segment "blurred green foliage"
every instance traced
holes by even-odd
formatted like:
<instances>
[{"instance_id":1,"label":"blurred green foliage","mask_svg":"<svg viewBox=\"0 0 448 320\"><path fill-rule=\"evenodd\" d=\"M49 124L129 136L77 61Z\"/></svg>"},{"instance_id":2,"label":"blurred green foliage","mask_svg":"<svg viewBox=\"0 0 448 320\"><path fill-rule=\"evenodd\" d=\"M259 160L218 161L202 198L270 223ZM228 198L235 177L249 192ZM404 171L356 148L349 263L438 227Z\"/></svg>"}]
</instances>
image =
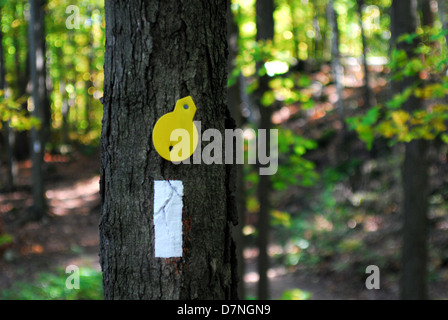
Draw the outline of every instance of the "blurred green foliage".
<instances>
[{"instance_id":1,"label":"blurred green foliage","mask_svg":"<svg viewBox=\"0 0 448 320\"><path fill-rule=\"evenodd\" d=\"M414 33L401 35L396 41L410 44L417 43L410 58L404 50L393 49L389 65L391 82L401 81L406 77L418 77L415 81L401 92L397 93L389 100L368 110L363 114L347 119L349 128L356 131L361 139L371 148L375 138L382 137L388 138L391 144L398 142L408 142L414 139L420 139L433 140L437 137L448 144L448 139L446 123L448 119L448 105L444 99L448 93L448 78L445 73L448 65L448 52L445 40L448 30L443 30L441 24L435 24L437 26L421 28ZM423 108L410 112L401 108L404 103L412 96L427 103Z\"/></svg>"},{"instance_id":2,"label":"blurred green foliage","mask_svg":"<svg viewBox=\"0 0 448 320\"><path fill-rule=\"evenodd\" d=\"M7 233L2 233L4 234L0 234L0 248L5 245L12 243L14 239L13 236Z\"/></svg>"},{"instance_id":3,"label":"blurred green foliage","mask_svg":"<svg viewBox=\"0 0 448 320\"><path fill-rule=\"evenodd\" d=\"M50 145L70 142L63 140L62 128L67 128L67 133L70 140L85 144L91 144L98 145L101 131L102 106L99 99L102 95L104 74L103 72L105 39L104 2L99 0L91 1L76 1L70 4L61 0L48 0L45 5L45 26L47 77L47 88L50 94L51 120L51 134ZM38 121L29 116L27 104L28 97L26 92L28 65L28 40L27 31L29 3L25 0L16 0L12 1L3 1L1 7L1 20L8 99L1 93L0 110L0 120L9 121L9 125L16 130L29 130L31 126L38 125ZM65 13L68 5L75 5L79 10L78 22L80 27L69 29L66 23L72 12Z\"/></svg>"},{"instance_id":4,"label":"blurred green foliage","mask_svg":"<svg viewBox=\"0 0 448 320\"><path fill-rule=\"evenodd\" d=\"M286 291L285 291L282 296L282 299L285 300L308 300L311 296L311 294L309 292L298 289L294 289Z\"/></svg>"},{"instance_id":5,"label":"blurred green foliage","mask_svg":"<svg viewBox=\"0 0 448 320\"><path fill-rule=\"evenodd\" d=\"M376 200L388 188L387 182L379 181L379 187L369 193L346 196L340 196L341 190L346 192L351 179L359 172L363 160L354 158L321 169L306 156L322 146L289 122L297 119L308 120L307 113L315 110L319 103L329 101L327 96L315 97L310 89L313 84L323 87L334 85L334 80L324 82L312 77L313 73L319 72L332 61L331 44L334 38L329 19L328 0L275 0L275 35L272 41L256 41L255 0L232 0L231 9L239 29L238 54L227 84L233 85L242 74L244 80L245 94L250 95L258 88L258 78L265 75L269 76L269 89L262 95L261 104L277 111L283 107L295 107L300 112L274 125L279 131L279 168L271 181L275 193L271 221L276 237L284 250L279 258L288 267L295 267L300 264L312 266L331 260L333 256L360 255L365 261L373 258L380 266L386 258L368 248L360 234L360 227L377 216L365 204ZM385 138L391 143L404 142L420 138L433 140L439 138L447 144L446 121L448 117L448 106L445 98L448 93L446 31L438 20L434 28L420 28L414 33L401 36L398 41L417 44L411 57L404 51L390 48L391 32L389 9L393 0L366 0L359 17L357 0L334 0L339 32L341 58L356 58L359 62L363 53L361 34L363 28L367 47L367 58L387 58L388 83L392 85L406 77L417 76L418 80L400 93L366 110L359 108L346 122L371 149L376 139ZM60 0L48 0L45 6L46 57L52 121L49 145L56 150L60 144L73 143L83 144L85 153L93 154L99 143L101 131L102 106L99 99L102 95L104 75L103 71L105 40L104 0L78 0L70 3ZM0 126L6 123L15 130L26 130L41 124L29 115L28 96L26 92L28 42L27 27L29 5L26 0L0 1L7 90L0 93ZM66 274L63 269L53 273L40 273L33 283L18 282L0 294L3 299L103 299L101 273L94 270L81 268L80 290L68 290L65 286ZM256 168L245 166L244 176L247 189L246 207L250 215L259 210L256 192L259 176ZM279 208L288 194L307 187L308 192L296 201L301 203L299 209ZM75 5L79 10L79 28L70 29L66 27L68 5ZM412 96L427 102L426 108L410 113L402 108L403 103ZM305 300L311 298L309 293L296 288L285 292L281 298ZM349 264L349 260L340 259L331 267L335 270L344 270ZM0 236L0 246L12 242L12 236L4 234ZM330 137L334 131L330 125L323 129ZM254 127L253 119L247 119L246 127ZM69 141L64 141L64 130L67 130ZM327 112L334 115L334 109Z\"/></svg>"},{"instance_id":6,"label":"blurred green foliage","mask_svg":"<svg viewBox=\"0 0 448 320\"><path fill-rule=\"evenodd\" d=\"M80 281L80 285L79 289L67 289L66 284L66 280L69 275L65 273L63 269L58 269L55 273L43 272L38 274L33 282L15 282L11 288L0 291L0 297L5 300L102 300L104 297L102 282L102 273L92 268L79 268Z\"/></svg>"},{"instance_id":7,"label":"blurred green foliage","mask_svg":"<svg viewBox=\"0 0 448 320\"><path fill-rule=\"evenodd\" d=\"M277 173L271 177L274 189L281 191L292 185L311 186L318 180L319 176L315 169L314 163L308 160L303 157L307 150L315 149L317 145L314 141L295 134L290 129L284 129L279 131L279 137L278 150L280 159L279 160L279 167Z\"/></svg>"}]
</instances>

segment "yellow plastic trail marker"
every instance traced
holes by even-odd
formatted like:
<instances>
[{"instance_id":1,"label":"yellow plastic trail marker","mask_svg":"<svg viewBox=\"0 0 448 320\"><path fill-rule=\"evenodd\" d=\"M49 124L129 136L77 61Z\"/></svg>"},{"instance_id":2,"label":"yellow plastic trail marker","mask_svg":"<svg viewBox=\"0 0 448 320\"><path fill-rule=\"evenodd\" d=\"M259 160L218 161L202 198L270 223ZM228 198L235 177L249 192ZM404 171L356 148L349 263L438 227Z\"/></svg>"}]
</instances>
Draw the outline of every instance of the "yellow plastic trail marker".
<instances>
[{"instance_id":1,"label":"yellow plastic trail marker","mask_svg":"<svg viewBox=\"0 0 448 320\"><path fill-rule=\"evenodd\" d=\"M156 123L153 130L153 143L156 150L160 156L167 160L177 162L182 161L190 157L196 149L198 142L198 131L196 125L192 122L197 109L190 95L177 101L174 110L160 117Z\"/></svg>"}]
</instances>

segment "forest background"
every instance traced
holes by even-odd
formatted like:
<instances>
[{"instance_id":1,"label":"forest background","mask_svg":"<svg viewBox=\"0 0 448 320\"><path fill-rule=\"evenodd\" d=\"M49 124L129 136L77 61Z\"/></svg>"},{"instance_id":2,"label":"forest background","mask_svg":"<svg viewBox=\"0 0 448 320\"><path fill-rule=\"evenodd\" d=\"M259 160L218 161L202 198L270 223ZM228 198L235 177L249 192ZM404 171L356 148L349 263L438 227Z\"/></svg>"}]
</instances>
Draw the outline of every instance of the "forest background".
<instances>
[{"instance_id":1,"label":"forest background","mask_svg":"<svg viewBox=\"0 0 448 320\"><path fill-rule=\"evenodd\" d=\"M400 299L410 290L419 298L448 299L448 185L447 158L448 80L447 76L448 0L400 1L416 4L413 15L396 9L400 0L234 0L229 4L228 27L229 59L228 94L229 108L239 128L256 128L265 125L279 130L279 168L277 173L263 181L254 165L239 166L238 193L240 223L236 233L242 282L239 295L247 299ZM0 2L1 31L0 36L0 299L103 299L102 278L98 262L99 176L99 149L101 130L105 40L104 2L100 1L22 0ZM381 277L379 290L366 288L366 267L377 265ZM80 290L67 289L68 265L78 265L81 278ZM410 221L405 219L416 200L422 205ZM262 14L274 18L260 24ZM411 290L405 286L414 281L420 283ZM409 264L416 266L416 271L406 271Z\"/></svg>"}]
</instances>

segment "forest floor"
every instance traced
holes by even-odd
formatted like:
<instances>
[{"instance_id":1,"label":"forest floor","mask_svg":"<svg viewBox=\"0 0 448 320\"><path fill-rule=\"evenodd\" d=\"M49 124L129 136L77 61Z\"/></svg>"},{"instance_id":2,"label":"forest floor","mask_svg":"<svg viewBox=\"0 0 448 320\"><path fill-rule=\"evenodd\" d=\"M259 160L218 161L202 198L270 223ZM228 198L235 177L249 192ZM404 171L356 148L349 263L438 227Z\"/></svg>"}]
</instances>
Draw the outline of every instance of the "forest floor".
<instances>
[{"instance_id":1,"label":"forest floor","mask_svg":"<svg viewBox=\"0 0 448 320\"><path fill-rule=\"evenodd\" d=\"M14 241L2 250L3 257L0 261L0 289L8 289L16 282L32 282L40 272L54 272L58 269L64 269L69 265L100 270L98 259L98 227L100 203L98 190L99 186L99 164L98 157L77 156L70 158L59 156L47 159L46 193L50 207L50 216L39 222L30 222L22 226L17 223L26 213L31 201L29 182L29 162L21 162L21 179L16 191L2 194L0 198L0 210L3 220L3 230L14 236ZM368 290L365 286L366 274L358 270L360 266L356 264L356 258L343 254L332 258L331 262L323 261L312 267L300 264L293 268L285 266L273 257L272 267L269 272L271 297L279 300L287 290L295 294L296 298L311 299L399 299L398 271L393 262L388 264L386 272L392 274L381 279L381 290ZM257 249L249 245L245 252L246 273L245 278L246 296L250 298L256 297L257 279ZM430 286L432 297L439 299L448 299L448 271L445 267L442 281L431 281ZM394 245L387 241L387 246L381 246L378 242L384 235L378 235L378 239L368 239L386 256ZM346 262L340 273L333 265L344 263L348 259L355 263ZM277 245L273 243L269 251L274 252Z\"/></svg>"},{"instance_id":2,"label":"forest floor","mask_svg":"<svg viewBox=\"0 0 448 320\"><path fill-rule=\"evenodd\" d=\"M3 220L3 228L6 233L13 235L14 241L2 249L2 258L0 262L0 291L9 288L17 282L32 282L40 272L54 272L59 269L64 269L71 264L82 268L93 268L100 271L98 256L98 227L100 203L98 190L99 186L99 164L98 157L87 157L78 155L72 158L57 156L47 159L46 194L50 208L50 215L40 222L29 222L24 225L18 223L27 213L27 209L31 204L29 162L21 162L20 167L20 180L17 188L14 192L1 194L0 199L0 210ZM298 288L311 294L310 299L345 299L389 297L375 294L375 291L364 290L362 295L357 294L352 283L345 281L338 283L337 278L326 275L313 274L308 270L300 270L288 271L283 265L273 266L269 273L272 298L277 299L281 298L284 291ZM245 284L248 297L255 297L257 280L256 261L257 250L253 247L245 250L246 262Z\"/></svg>"},{"instance_id":3,"label":"forest floor","mask_svg":"<svg viewBox=\"0 0 448 320\"><path fill-rule=\"evenodd\" d=\"M99 199L99 157L77 156L72 157L56 156L52 157L46 156L45 180L46 194L49 206L49 213L42 221L22 223L23 219L27 217L27 212L32 203L30 184L30 161L20 163L19 181L15 191L0 195L0 211L5 232L13 236L13 242L2 248L3 257L0 261L0 289L8 289L16 282L32 282L40 272L54 272L59 269L64 269L69 265L76 265L81 268L86 267L99 270L98 257L98 225L100 204Z\"/></svg>"}]
</instances>

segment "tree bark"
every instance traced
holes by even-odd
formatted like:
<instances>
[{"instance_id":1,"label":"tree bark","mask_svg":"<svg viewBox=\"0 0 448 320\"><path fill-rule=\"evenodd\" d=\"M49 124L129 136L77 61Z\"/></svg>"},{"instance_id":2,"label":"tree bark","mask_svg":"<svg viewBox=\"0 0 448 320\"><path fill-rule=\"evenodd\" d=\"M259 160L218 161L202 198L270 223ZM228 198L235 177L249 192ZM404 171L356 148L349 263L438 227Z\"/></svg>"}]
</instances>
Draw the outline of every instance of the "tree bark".
<instances>
[{"instance_id":1,"label":"tree bark","mask_svg":"<svg viewBox=\"0 0 448 320\"><path fill-rule=\"evenodd\" d=\"M216 128L224 135L224 130L233 126L226 104L227 66L226 23L226 0L198 1L131 1L105 0L106 34L105 73L103 104L104 109L101 142L101 173L100 190L102 201L100 224L100 260L103 272L103 282L106 299L236 299L237 279L235 249L231 236L231 226L236 220L232 166L223 164L173 164L159 156L152 144L152 130L157 120L166 113L172 111L177 99L191 95L197 108L194 120L201 121L202 130ZM154 250L154 180L182 180L184 189L182 220L183 257L173 258L156 258Z\"/></svg>"},{"instance_id":2,"label":"tree bark","mask_svg":"<svg viewBox=\"0 0 448 320\"><path fill-rule=\"evenodd\" d=\"M30 69L31 65L30 60L30 49L28 45L25 49L20 46L20 37L21 37L19 28L13 28L13 45L15 49L14 58L16 84L17 91L14 97L19 98L25 95L31 95L29 88L27 88L30 81ZM13 139L14 143L12 146L13 148L13 153L16 163L21 160L30 159L30 139L27 131L15 131ZM26 50L26 60L23 68L20 57L20 53L23 49ZM14 20L23 18L17 13L16 9L13 14ZM21 105L21 110L27 110L26 102Z\"/></svg>"},{"instance_id":3,"label":"tree bark","mask_svg":"<svg viewBox=\"0 0 448 320\"><path fill-rule=\"evenodd\" d=\"M370 89L369 84L370 72L369 74L367 59L367 44L364 30L362 20L362 11L364 4L364 0L358 0L357 3L358 12L360 24L361 32L362 49L363 51L362 60L364 71L364 84L363 88L364 94L363 93L364 99L364 104L366 108L369 108L375 104L373 100L374 98Z\"/></svg>"},{"instance_id":4,"label":"tree bark","mask_svg":"<svg viewBox=\"0 0 448 320\"><path fill-rule=\"evenodd\" d=\"M344 87L344 70L340 60L339 42L339 30L337 13L334 8L334 4L333 0L329 0L328 7L330 17L330 21L332 25L332 35L333 33L331 50L332 54L332 59L331 61L333 77L334 78L338 99L336 103L336 109L340 115L341 121L345 124L345 115L343 103L343 96L342 98Z\"/></svg>"},{"instance_id":5,"label":"tree bark","mask_svg":"<svg viewBox=\"0 0 448 320\"><path fill-rule=\"evenodd\" d=\"M84 119L86 123L84 130L85 134L89 132L91 128L91 122L92 102L93 94L89 94L89 88L93 87L92 76L93 70L92 65L94 57L94 50L95 50L93 42L94 39L91 29L88 34L89 34L89 50L87 62L88 66L89 79L84 82L85 86L85 99Z\"/></svg>"},{"instance_id":6,"label":"tree bark","mask_svg":"<svg viewBox=\"0 0 448 320\"><path fill-rule=\"evenodd\" d=\"M271 181L271 177L268 175L260 175L257 189L257 193L259 205L258 220L257 228L258 234L257 242L259 251L258 262L259 283L258 284L258 300L265 300L270 298L270 290L268 272L270 265L268 250L270 237L270 221L271 203L270 199L272 186ZM266 129L266 150L270 150L270 135L269 133L272 126L271 118L272 114L272 108L260 105L260 129Z\"/></svg>"},{"instance_id":7,"label":"tree bark","mask_svg":"<svg viewBox=\"0 0 448 320\"><path fill-rule=\"evenodd\" d=\"M300 41L299 36L299 28L297 24L296 13L296 1L294 0L288 0L288 5L290 10L291 22L291 29L293 36L292 41L294 45L293 56L295 59L299 60L300 53L299 46ZM258 33L258 28L257 31Z\"/></svg>"},{"instance_id":8,"label":"tree bark","mask_svg":"<svg viewBox=\"0 0 448 320\"><path fill-rule=\"evenodd\" d=\"M402 214L404 219L403 228L402 268L401 285L401 299L427 299L427 235L428 187L428 163L427 158L428 142L424 140L414 140L405 144L405 152L402 172L403 194ZM404 33L412 33L416 31L418 17L417 0L403 1L394 0L392 5L394 40ZM421 108L422 104L421 100L412 95L403 105L403 109L410 113ZM416 76L405 78L396 84L395 92L401 92L414 83L419 78ZM415 43L399 42L396 47L405 51L410 58L413 54L413 49L417 47Z\"/></svg>"},{"instance_id":9,"label":"tree bark","mask_svg":"<svg viewBox=\"0 0 448 320\"><path fill-rule=\"evenodd\" d=\"M258 261L258 271L259 275L258 292L258 299L263 300L269 298L269 281L268 277L269 263L268 247L269 243L270 227L270 208L271 180L269 175L260 175L257 190L257 195L259 204L258 221L257 227L258 231L257 245L259 250ZM272 41L274 38L274 0L257 0L256 5L256 9L257 41ZM260 117L259 129L266 129L266 150L270 150L270 130L272 126L271 115L272 117L272 106L264 106L262 103L262 98L265 92L269 91L269 82L270 78L265 74L258 79L259 85L255 93L255 100L259 109ZM257 71L261 68L263 61L257 63Z\"/></svg>"},{"instance_id":10,"label":"tree bark","mask_svg":"<svg viewBox=\"0 0 448 320\"><path fill-rule=\"evenodd\" d=\"M42 170L46 133L48 123L46 120L46 105L47 101L46 88L45 49L45 43L43 1L41 0L30 0L29 43L30 48L29 52L30 58L30 69L32 88L32 99L33 107L32 115L41 121L41 128L32 128L31 133L31 153L32 167L31 171L32 179L32 185L33 203L31 220L40 220L46 213L47 206L46 204Z\"/></svg>"},{"instance_id":11,"label":"tree bark","mask_svg":"<svg viewBox=\"0 0 448 320\"><path fill-rule=\"evenodd\" d=\"M13 152L14 144L14 133L13 129L9 125L9 121L2 121L2 127L5 153L6 175L5 190L10 191L14 189L16 177L16 163ZM3 91L3 95L4 99L7 99L7 91L6 93L7 86L5 76L6 78L6 72L4 55L3 40L3 33L0 29L0 90ZM0 21L2 14L0 11Z\"/></svg>"},{"instance_id":12,"label":"tree bark","mask_svg":"<svg viewBox=\"0 0 448 320\"><path fill-rule=\"evenodd\" d=\"M238 293L238 297L241 299L245 299L246 293L244 284L245 266L244 256L245 240L243 229L245 222L245 212L246 208L245 201L246 201L243 164L236 164L236 203L238 215L238 224L234 231L234 237L236 244L236 251L238 262L238 274L239 278ZM232 11L230 7L231 1L228 0L227 21L227 28L229 53L228 64L228 74L230 75L235 67L238 50L239 29L237 24L234 19ZM243 118L241 112L241 105L242 101L240 85L241 75L240 73L235 83L228 87L227 94L229 109L236 123L236 128L241 128L243 124Z\"/></svg>"},{"instance_id":13,"label":"tree bark","mask_svg":"<svg viewBox=\"0 0 448 320\"><path fill-rule=\"evenodd\" d=\"M437 1L438 5L439 16L442 24L442 28L447 31L448 27L448 19L447 15L448 9L448 0L439 0ZM445 34L446 44L448 44L448 33L446 36Z\"/></svg>"},{"instance_id":14,"label":"tree bark","mask_svg":"<svg viewBox=\"0 0 448 320\"><path fill-rule=\"evenodd\" d=\"M434 15L432 9L432 4L433 0L421 0L422 20L422 25L429 26L433 26L434 22Z\"/></svg>"},{"instance_id":15,"label":"tree bark","mask_svg":"<svg viewBox=\"0 0 448 320\"><path fill-rule=\"evenodd\" d=\"M428 210L428 161L427 157L428 149L428 142L424 140L415 140L406 144L405 151L405 156L402 173L403 193L403 213L404 217L403 232L402 272L401 287L401 295L402 299L406 299L419 300L427 298L427 263L428 253L427 244L428 222L427 214Z\"/></svg>"}]
</instances>

